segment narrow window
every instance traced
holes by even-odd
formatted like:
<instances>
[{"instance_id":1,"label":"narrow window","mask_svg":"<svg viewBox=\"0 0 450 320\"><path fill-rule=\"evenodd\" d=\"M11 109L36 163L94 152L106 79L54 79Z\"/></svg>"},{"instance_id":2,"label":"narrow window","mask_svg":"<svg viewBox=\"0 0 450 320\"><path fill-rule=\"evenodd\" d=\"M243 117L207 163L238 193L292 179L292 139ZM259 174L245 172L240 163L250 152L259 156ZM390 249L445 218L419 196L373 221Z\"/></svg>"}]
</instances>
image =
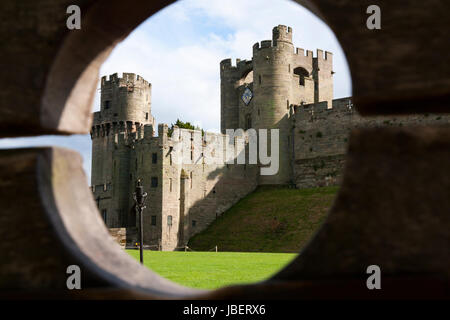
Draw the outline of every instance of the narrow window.
<instances>
[{"instance_id":1,"label":"narrow window","mask_svg":"<svg viewBox=\"0 0 450 320\"><path fill-rule=\"evenodd\" d=\"M289 100L287 100L287 109L289 109Z\"/></svg>"},{"instance_id":2,"label":"narrow window","mask_svg":"<svg viewBox=\"0 0 450 320\"><path fill-rule=\"evenodd\" d=\"M104 109L109 109L110 105L110 101L109 100L105 100L104 103Z\"/></svg>"},{"instance_id":3,"label":"narrow window","mask_svg":"<svg viewBox=\"0 0 450 320\"><path fill-rule=\"evenodd\" d=\"M157 153L152 153L152 163L155 164L157 163Z\"/></svg>"},{"instance_id":4,"label":"narrow window","mask_svg":"<svg viewBox=\"0 0 450 320\"><path fill-rule=\"evenodd\" d=\"M158 178L156 177L152 177L151 180L151 186L152 188L156 188L158 185Z\"/></svg>"},{"instance_id":5,"label":"narrow window","mask_svg":"<svg viewBox=\"0 0 450 320\"><path fill-rule=\"evenodd\" d=\"M193 174L191 170L190 175L190 187L192 190L193 184Z\"/></svg>"},{"instance_id":6,"label":"narrow window","mask_svg":"<svg viewBox=\"0 0 450 320\"><path fill-rule=\"evenodd\" d=\"M288 72L290 73L291 72L290 65L289 63L288 68Z\"/></svg>"},{"instance_id":7,"label":"narrow window","mask_svg":"<svg viewBox=\"0 0 450 320\"><path fill-rule=\"evenodd\" d=\"M172 178L170 178L169 181L169 189L171 193L172 191Z\"/></svg>"},{"instance_id":8,"label":"narrow window","mask_svg":"<svg viewBox=\"0 0 450 320\"><path fill-rule=\"evenodd\" d=\"M260 85L261 83L261 75L258 76L259 82Z\"/></svg>"},{"instance_id":9,"label":"narrow window","mask_svg":"<svg viewBox=\"0 0 450 320\"><path fill-rule=\"evenodd\" d=\"M148 120L148 113L146 113L146 120Z\"/></svg>"},{"instance_id":10,"label":"narrow window","mask_svg":"<svg viewBox=\"0 0 450 320\"><path fill-rule=\"evenodd\" d=\"M192 220L192 227L195 227L197 222L195 221L197 220Z\"/></svg>"},{"instance_id":11,"label":"narrow window","mask_svg":"<svg viewBox=\"0 0 450 320\"><path fill-rule=\"evenodd\" d=\"M106 224L107 220L107 209L102 209L102 218L105 224Z\"/></svg>"},{"instance_id":12,"label":"narrow window","mask_svg":"<svg viewBox=\"0 0 450 320\"><path fill-rule=\"evenodd\" d=\"M151 224L152 226L156 226L156 215L152 215L151 218Z\"/></svg>"},{"instance_id":13,"label":"narrow window","mask_svg":"<svg viewBox=\"0 0 450 320\"><path fill-rule=\"evenodd\" d=\"M191 149L190 158L192 161L193 159L193 152Z\"/></svg>"},{"instance_id":14,"label":"narrow window","mask_svg":"<svg viewBox=\"0 0 450 320\"><path fill-rule=\"evenodd\" d=\"M167 224L168 226L172 226L172 217L173 216L169 215L167 217Z\"/></svg>"}]
</instances>

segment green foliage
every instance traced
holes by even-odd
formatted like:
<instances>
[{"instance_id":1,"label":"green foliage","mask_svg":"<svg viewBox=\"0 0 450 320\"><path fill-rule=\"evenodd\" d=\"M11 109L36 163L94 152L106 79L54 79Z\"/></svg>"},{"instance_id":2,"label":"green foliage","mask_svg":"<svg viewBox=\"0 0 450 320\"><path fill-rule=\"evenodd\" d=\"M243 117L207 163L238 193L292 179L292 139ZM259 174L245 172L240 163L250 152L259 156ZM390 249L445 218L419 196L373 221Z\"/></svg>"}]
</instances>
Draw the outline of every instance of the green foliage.
<instances>
[{"instance_id":1,"label":"green foliage","mask_svg":"<svg viewBox=\"0 0 450 320\"><path fill-rule=\"evenodd\" d=\"M204 131L199 126L195 126L193 125L189 122L184 122L178 119L177 120L174 124L173 122L171 126L168 130L168 136L171 137L173 132L174 128L175 125L181 128L193 130L200 130L202 131L202 135L204 135Z\"/></svg>"},{"instance_id":2,"label":"green foliage","mask_svg":"<svg viewBox=\"0 0 450 320\"><path fill-rule=\"evenodd\" d=\"M259 187L252 193L240 201L211 224L207 229L191 238L189 245L193 250L205 251L217 245L221 251L270 252L298 252L306 243L324 220L338 189L337 187L328 187L305 189L297 189L265 186Z\"/></svg>"},{"instance_id":3,"label":"green foliage","mask_svg":"<svg viewBox=\"0 0 450 320\"><path fill-rule=\"evenodd\" d=\"M170 280L189 287L205 289L213 289L227 285L239 283L247 283L260 281L264 280L290 262L297 255L290 253L259 253L237 252L170 252L152 251L144 250L144 265ZM139 250L127 250L127 252L137 260L139 260Z\"/></svg>"},{"instance_id":4,"label":"green foliage","mask_svg":"<svg viewBox=\"0 0 450 320\"><path fill-rule=\"evenodd\" d=\"M170 252L144 251L144 262L146 266L163 276L173 281L192 288L212 289L232 284L256 282L264 280L291 261L317 230L324 220L338 189L337 187L328 187L305 189L300 190L289 188L264 186L259 188L243 199L217 219L205 230L192 238L189 243L189 247L200 252ZM139 250L128 250L126 251L138 261L139 257ZM205 252L215 247L217 244L219 252ZM275 253L277 252L293 252L291 253Z\"/></svg>"}]
</instances>

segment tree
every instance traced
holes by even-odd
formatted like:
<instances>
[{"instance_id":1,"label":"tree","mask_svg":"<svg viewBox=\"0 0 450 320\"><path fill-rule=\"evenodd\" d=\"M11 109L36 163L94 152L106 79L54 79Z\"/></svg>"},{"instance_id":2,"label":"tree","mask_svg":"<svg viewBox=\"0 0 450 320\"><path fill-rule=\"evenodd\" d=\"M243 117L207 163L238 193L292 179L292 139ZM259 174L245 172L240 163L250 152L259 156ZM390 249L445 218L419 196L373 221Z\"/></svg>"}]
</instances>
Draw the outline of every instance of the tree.
<instances>
[{"instance_id":1,"label":"tree","mask_svg":"<svg viewBox=\"0 0 450 320\"><path fill-rule=\"evenodd\" d=\"M169 137L172 136L173 130L175 125L181 128L193 130L201 130L203 135L204 133L203 128L202 130L199 126L195 126L193 125L189 122L184 122L178 119L177 120L174 124L173 122L172 124L168 131L168 135Z\"/></svg>"}]
</instances>

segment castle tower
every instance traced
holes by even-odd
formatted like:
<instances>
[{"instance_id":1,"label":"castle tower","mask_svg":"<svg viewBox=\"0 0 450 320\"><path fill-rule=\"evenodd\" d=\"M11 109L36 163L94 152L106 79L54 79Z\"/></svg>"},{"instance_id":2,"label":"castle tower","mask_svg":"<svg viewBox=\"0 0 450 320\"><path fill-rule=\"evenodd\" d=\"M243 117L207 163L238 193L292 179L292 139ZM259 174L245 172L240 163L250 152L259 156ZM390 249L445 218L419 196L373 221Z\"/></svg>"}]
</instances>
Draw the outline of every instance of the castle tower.
<instances>
[{"instance_id":1,"label":"castle tower","mask_svg":"<svg viewBox=\"0 0 450 320\"><path fill-rule=\"evenodd\" d=\"M252 113L253 127L259 129L279 129L279 169L278 174L269 176L260 176L260 184L289 184L292 176L292 169L290 165L290 150L287 138L290 133L291 129L289 118L289 110L292 99L292 76L290 71L292 58L294 50L292 42L292 28L280 25L274 28L272 32L272 41L267 40L253 46L254 103ZM271 139L268 137L268 150L270 151Z\"/></svg>"},{"instance_id":2,"label":"castle tower","mask_svg":"<svg viewBox=\"0 0 450 320\"><path fill-rule=\"evenodd\" d=\"M252 61L242 60L244 61L237 60L236 66L233 66L231 59L226 59L220 62L221 92L221 132L225 134L227 129L233 129L242 128L242 124L240 120L242 111L243 101L241 100L241 96L248 85L252 88L253 78L253 66Z\"/></svg>"},{"instance_id":3,"label":"castle tower","mask_svg":"<svg viewBox=\"0 0 450 320\"><path fill-rule=\"evenodd\" d=\"M279 169L278 174L270 176L260 176L259 184L289 184L293 182L293 126L291 116L293 114L292 105L297 105L322 101L327 101L330 108L333 96L332 65L332 55L326 51L325 56L322 50L317 50L317 57L313 57L312 51L295 48L292 42L292 28L282 25L278 25L272 29L272 40L265 40L253 45L253 56L251 61L243 61L237 60L236 67L232 66L230 59L223 60L220 65L221 69L221 126L223 134L229 128L279 129ZM270 153L270 137L267 145Z\"/></svg>"},{"instance_id":4,"label":"castle tower","mask_svg":"<svg viewBox=\"0 0 450 320\"><path fill-rule=\"evenodd\" d=\"M133 138L142 134L144 125L153 124L155 120L151 114L151 85L141 77L131 73L124 73L122 79L115 73L108 78L105 76L101 78L101 110L94 113L94 119L91 132L92 144L92 168L91 183L95 199L103 218L108 227L124 227L130 224L128 212L123 208L129 208L129 201L133 176L130 176L130 161L133 150L130 146L133 144Z\"/></svg>"}]
</instances>

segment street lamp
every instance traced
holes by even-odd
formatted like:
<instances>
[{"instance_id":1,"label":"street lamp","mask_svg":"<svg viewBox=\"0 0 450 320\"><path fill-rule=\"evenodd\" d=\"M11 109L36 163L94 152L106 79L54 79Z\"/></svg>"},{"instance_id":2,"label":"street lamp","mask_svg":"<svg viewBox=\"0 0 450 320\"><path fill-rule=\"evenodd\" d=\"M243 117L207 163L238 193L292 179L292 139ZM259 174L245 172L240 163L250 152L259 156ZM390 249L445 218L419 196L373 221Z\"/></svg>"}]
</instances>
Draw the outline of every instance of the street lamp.
<instances>
[{"instance_id":1,"label":"street lamp","mask_svg":"<svg viewBox=\"0 0 450 320\"><path fill-rule=\"evenodd\" d=\"M147 194L148 193L144 192L143 187L141 184L140 179L138 179L136 187L133 196L135 203L136 211L138 215L139 219L139 232L140 254L140 263L143 264L143 214L142 216L143 211L146 207L144 205Z\"/></svg>"}]
</instances>

